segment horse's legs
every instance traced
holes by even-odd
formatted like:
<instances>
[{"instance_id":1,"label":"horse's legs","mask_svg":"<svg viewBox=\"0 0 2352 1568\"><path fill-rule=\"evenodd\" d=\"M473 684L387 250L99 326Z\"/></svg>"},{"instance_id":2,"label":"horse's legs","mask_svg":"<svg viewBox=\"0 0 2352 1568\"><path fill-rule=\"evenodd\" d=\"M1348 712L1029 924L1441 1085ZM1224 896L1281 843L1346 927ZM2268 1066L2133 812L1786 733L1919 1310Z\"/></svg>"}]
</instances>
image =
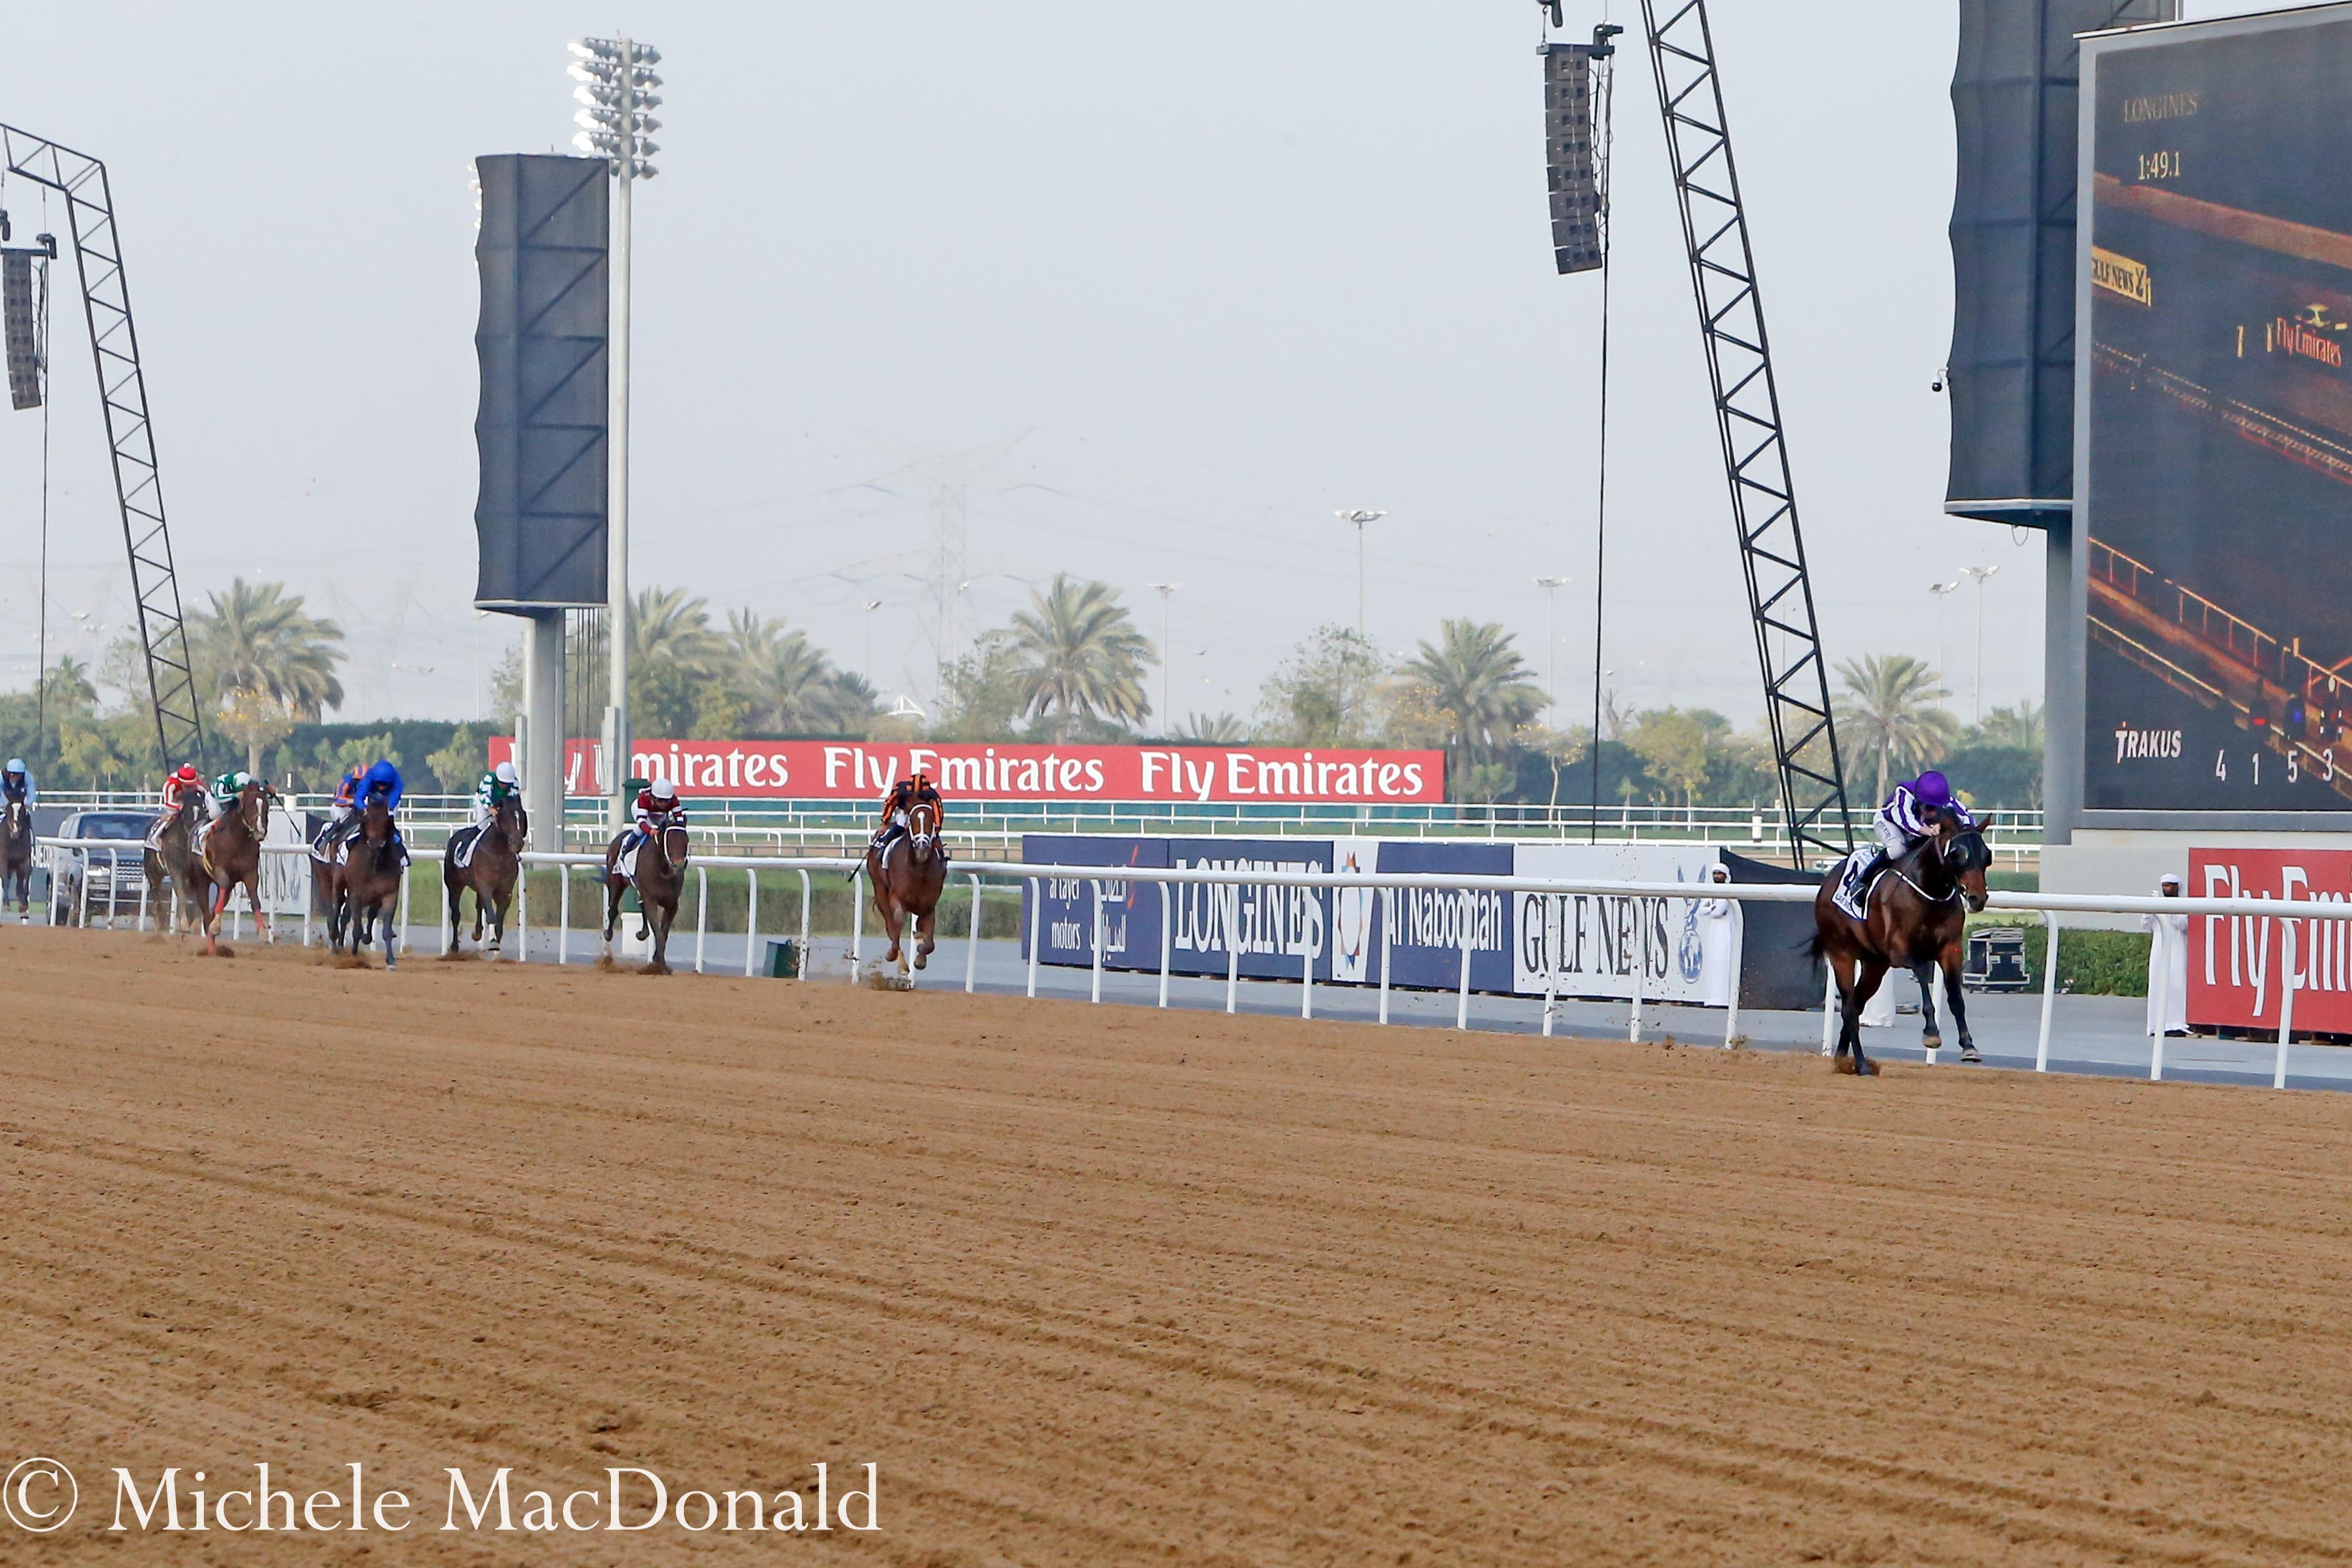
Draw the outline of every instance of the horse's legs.
<instances>
[{"instance_id":1,"label":"horse's legs","mask_svg":"<svg viewBox=\"0 0 2352 1568\"><path fill-rule=\"evenodd\" d=\"M605 883L606 900L606 910L603 929L603 942L609 954L618 920L625 884L608 873Z\"/></svg>"},{"instance_id":2,"label":"horse's legs","mask_svg":"<svg viewBox=\"0 0 2352 1568\"><path fill-rule=\"evenodd\" d=\"M1961 943L1956 940L1946 945L1940 956L1940 965L1946 986L1946 992L1960 1046L1961 1058L1964 1063L1979 1063L1982 1058L1975 1047L1966 1020L1961 973L1963 955Z\"/></svg>"},{"instance_id":3,"label":"horse's legs","mask_svg":"<svg viewBox=\"0 0 2352 1568\"><path fill-rule=\"evenodd\" d=\"M268 944L275 946L275 938L268 914L260 902L258 892L259 870L257 863L257 869L244 884L249 905L255 916L259 938Z\"/></svg>"},{"instance_id":4,"label":"horse's legs","mask_svg":"<svg viewBox=\"0 0 2352 1568\"><path fill-rule=\"evenodd\" d=\"M1850 1035L1853 1070L1857 1076L1873 1076L1877 1069L1865 1054L1860 1032L1860 1018L1864 1007L1879 988L1887 972L1887 965L1874 959L1862 958L1857 961L1857 979L1845 1009L1845 1027Z\"/></svg>"},{"instance_id":5,"label":"horse's legs","mask_svg":"<svg viewBox=\"0 0 2352 1568\"><path fill-rule=\"evenodd\" d=\"M1927 961L1918 961L1909 965L1919 989L1923 1021L1923 1047L1931 1050L1939 1048L1941 1043L1935 1001L1935 964Z\"/></svg>"},{"instance_id":6,"label":"horse's legs","mask_svg":"<svg viewBox=\"0 0 2352 1568\"><path fill-rule=\"evenodd\" d=\"M398 934L397 924L396 903L388 903L382 911L381 939L387 968L397 967L396 946Z\"/></svg>"},{"instance_id":7,"label":"horse's legs","mask_svg":"<svg viewBox=\"0 0 2352 1568\"><path fill-rule=\"evenodd\" d=\"M647 923L652 926L653 953L645 973L656 975L670 973L666 956L667 941L675 917L676 907L674 903L661 906L657 922L653 918L653 911L647 910Z\"/></svg>"},{"instance_id":8,"label":"horse's legs","mask_svg":"<svg viewBox=\"0 0 2352 1568\"><path fill-rule=\"evenodd\" d=\"M912 925L917 939L914 956L914 967L919 971L927 966L928 958L936 947L934 933L936 916L935 910L917 914L913 917Z\"/></svg>"}]
</instances>

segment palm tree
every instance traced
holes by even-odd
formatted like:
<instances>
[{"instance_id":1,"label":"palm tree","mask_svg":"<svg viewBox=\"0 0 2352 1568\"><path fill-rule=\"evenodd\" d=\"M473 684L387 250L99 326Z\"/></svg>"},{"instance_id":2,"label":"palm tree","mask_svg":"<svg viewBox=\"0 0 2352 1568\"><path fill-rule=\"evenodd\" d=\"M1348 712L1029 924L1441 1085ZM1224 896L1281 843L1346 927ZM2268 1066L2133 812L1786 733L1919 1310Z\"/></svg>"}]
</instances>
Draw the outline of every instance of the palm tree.
<instances>
[{"instance_id":1,"label":"palm tree","mask_svg":"<svg viewBox=\"0 0 2352 1568\"><path fill-rule=\"evenodd\" d=\"M217 702L243 691L278 705L297 721L317 722L323 709L340 707L345 692L334 671L345 657L341 647L344 633L333 621L310 616L303 610L304 600L276 583L248 584L238 576L225 594L210 594L208 607L186 617L185 629L192 657L204 689Z\"/></svg>"},{"instance_id":2,"label":"palm tree","mask_svg":"<svg viewBox=\"0 0 2352 1568\"><path fill-rule=\"evenodd\" d=\"M1400 673L1425 694L1429 703L1442 717L1451 744L1460 748L1473 764L1498 761L1514 734L1542 709L1545 698L1516 647L1515 637L1496 623L1475 623L1465 618L1442 621L1439 643L1421 642L1417 657L1402 667Z\"/></svg>"},{"instance_id":3,"label":"palm tree","mask_svg":"<svg viewBox=\"0 0 2352 1568\"><path fill-rule=\"evenodd\" d=\"M1158 659L1149 641L1139 632L1108 584L1098 582L1076 583L1059 574L1043 595L1033 591L1031 605L1013 617L1009 668L1023 713L1054 721L1055 741L1067 742L1073 723L1081 716L1133 724L1149 713L1141 676Z\"/></svg>"},{"instance_id":4,"label":"palm tree","mask_svg":"<svg viewBox=\"0 0 2352 1568\"><path fill-rule=\"evenodd\" d=\"M629 658L632 669L671 666L698 673L709 672L719 664L726 649L711 625L706 600L683 589L649 587L639 592L632 601L629 629Z\"/></svg>"},{"instance_id":5,"label":"palm tree","mask_svg":"<svg viewBox=\"0 0 2352 1568\"><path fill-rule=\"evenodd\" d=\"M1959 731L1956 719L1937 704L1949 695L1936 671L1910 655L1866 656L1859 664L1848 659L1836 667L1845 689L1835 700L1836 721L1856 757L1875 757L1877 799L1885 799L1891 775L1906 775L1937 760L1953 746Z\"/></svg>"},{"instance_id":6,"label":"palm tree","mask_svg":"<svg viewBox=\"0 0 2352 1568\"><path fill-rule=\"evenodd\" d=\"M2043 750L2045 729L2042 705L2028 699L2014 707L1998 708L1986 714L1967 738L1973 743L1992 746L2020 748L2038 753Z\"/></svg>"},{"instance_id":7,"label":"palm tree","mask_svg":"<svg viewBox=\"0 0 2352 1568\"><path fill-rule=\"evenodd\" d=\"M1222 711L1213 715L1196 712L1188 717L1171 738L1176 740L1219 745L1234 745L1245 743L1249 738L1247 727L1240 718L1229 711Z\"/></svg>"},{"instance_id":8,"label":"palm tree","mask_svg":"<svg viewBox=\"0 0 2352 1568\"><path fill-rule=\"evenodd\" d=\"M834 672L829 658L798 630L788 630L782 618L762 618L749 609L728 614L727 653L737 679L750 704L750 722L756 728L782 733L826 727L816 721L816 714L833 695Z\"/></svg>"}]
</instances>

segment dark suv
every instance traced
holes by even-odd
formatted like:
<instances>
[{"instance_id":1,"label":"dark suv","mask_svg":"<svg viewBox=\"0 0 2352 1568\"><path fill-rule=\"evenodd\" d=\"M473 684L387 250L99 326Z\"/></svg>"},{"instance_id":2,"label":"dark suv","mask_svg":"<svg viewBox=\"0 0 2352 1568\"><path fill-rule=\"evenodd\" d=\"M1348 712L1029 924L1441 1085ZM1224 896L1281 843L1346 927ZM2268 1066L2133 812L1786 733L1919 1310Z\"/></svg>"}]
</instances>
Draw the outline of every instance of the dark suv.
<instances>
[{"instance_id":1,"label":"dark suv","mask_svg":"<svg viewBox=\"0 0 2352 1568\"><path fill-rule=\"evenodd\" d=\"M79 924L84 908L83 881L88 880L88 913L95 920L137 915L145 891L143 838L154 817L150 813L113 810L74 812L59 825L56 837L122 842L121 849L52 847L44 851L51 868L50 921L54 925Z\"/></svg>"}]
</instances>

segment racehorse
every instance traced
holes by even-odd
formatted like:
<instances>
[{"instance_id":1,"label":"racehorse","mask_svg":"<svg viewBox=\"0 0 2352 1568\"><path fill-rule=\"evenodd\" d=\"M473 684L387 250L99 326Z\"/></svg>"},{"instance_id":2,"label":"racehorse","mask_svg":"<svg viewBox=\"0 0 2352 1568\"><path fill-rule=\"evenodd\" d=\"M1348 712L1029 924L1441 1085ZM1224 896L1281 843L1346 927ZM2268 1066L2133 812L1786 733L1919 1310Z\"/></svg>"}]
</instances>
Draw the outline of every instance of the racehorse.
<instances>
[{"instance_id":1,"label":"racehorse","mask_svg":"<svg viewBox=\"0 0 2352 1568\"><path fill-rule=\"evenodd\" d=\"M217 932L232 890L241 886L246 891L259 932L266 941L274 941L268 915L260 904L257 887L273 792L265 782L250 779L238 793L233 805L212 823L195 854L193 870L197 885L207 891L203 926L209 953L217 954Z\"/></svg>"},{"instance_id":2,"label":"racehorse","mask_svg":"<svg viewBox=\"0 0 2352 1568\"><path fill-rule=\"evenodd\" d=\"M0 861L0 903L13 899L20 910L20 922L29 924L30 874L35 836L30 807L23 801L11 800L6 803L5 830L5 861Z\"/></svg>"},{"instance_id":3,"label":"racehorse","mask_svg":"<svg viewBox=\"0 0 2352 1568\"><path fill-rule=\"evenodd\" d=\"M198 806L196 795L185 795L159 836L157 847L143 849L142 867L148 889L149 907L156 911L158 931L194 931L202 924L202 900L197 872L190 849Z\"/></svg>"},{"instance_id":4,"label":"racehorse","mask_svg":"<svg viewBox=\"0 0 2352 1568\"><path fill-rule=\"evenodd\" d=\"M1830 963L1840 994L1842 1023L1835 1052L1836 1070L1868 1076L1878 1070L1864 1052L1859 1026L1861 1013L1892 966L1910 968L1920 984L1924 1045L1931 1050L1941 1046L1934 1002L1933 975L1940 968L1964 1062L1981 1061L1967 1026L1961 980L1965 914L1983 910L1987 894L1985 874L1991 858L1979 826L1964 826L1948 816L1934 836L1922 840L1878 873L1864 895L1867 921L1857 921L1837 907L1833 897L1844 866L1831 868L1812 906L1817 929L1807 952Z\"/></svg>"},{"instance_id":5,"label":"racehorse","mask_svg":"<svg viewBox=\"0 0 2352 1568\"><path fill-rule=\"evenodd\" d=\"M650 938L654 945L653 957L642 973L659 975L670 973L666 961L667 941L676 916L689 853L687 830L682 821L671 820L663 824L636 847L633 876L617 868L624 835L616 835L608 846L604 881L608 900L603 936L608 958L625 893L633 883L640 899L641 939Z\"/></svg>"},{"instance_id":6,"label":"racehorse","mask_svg":"<svg viewBox=\"0 0 2352 1568\"><path fill-rule=\"evenodd\" d=\"M390 810L381 797L372 796L361 812L359 831L342 845L340 861L328 867L314 867L314 889L323 885L328 896L330 944L338 952L348 934L354 955L378 938L378 922L387 968L397 967L398 907L404 879L405 862Z\"/></svg>"},{"instance_id":7,"label":"racehorse","mask_svg":"<svg viewBox=\"0 0 2352 1568\"><path fill-rule=\"evenodd\" d=\"M912 967L922 970L935 947L935 910L947 879L947 856L939 837L939 807L925 801L909 808L907 829L866 852L866 869L875 902L890 941L885 962L896 962L904 974L908 959L902 952L902 933L910 921L916 941Z\"/></svg>"},{"instance_id":8,"label":"racehorse","mask_svg":"<svg viewBox=\"0 0 2352 1568\"><path fill-rule=\"evenodd\" d=\"M490 954L501 952L506 912L517 885L522 844L528 832L528 817L519 799L510 795L502 800L478 835L467 865L461 867L457 864L457 841L455 837L444 849L444 876L453 952L463 948L459 933L462 898L470 889L475 899L474 942L481 943L486 914L491 927Z\"/></svg>"}]
</instances>

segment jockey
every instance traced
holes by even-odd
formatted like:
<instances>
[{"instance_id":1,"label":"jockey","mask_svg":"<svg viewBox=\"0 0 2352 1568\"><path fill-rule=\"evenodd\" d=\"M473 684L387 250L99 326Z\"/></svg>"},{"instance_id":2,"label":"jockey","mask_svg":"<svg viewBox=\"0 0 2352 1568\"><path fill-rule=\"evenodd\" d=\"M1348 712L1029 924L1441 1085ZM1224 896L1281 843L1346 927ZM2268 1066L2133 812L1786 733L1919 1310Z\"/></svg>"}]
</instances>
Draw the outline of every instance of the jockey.
<instances>
[{"instance_id":1,"label":"jockey","mask_svg":"<svg viewBox=\"0 0 2352 1568\"><path fill-rule=\"evenodd\" d=\"M241 769L226 772L216 777L211 785L210 816L215 818L225 815L236 805L244 788L253 781L250 773Z\"/></svg>"},{"instance_id":2,"label":"jockey","mask_svg":"<svg viewBox=\"0 0 2352 1568\"><path fill-rule=\"evenodd\" d=\"M677 797L675 785L667 778L656 778L638 794L634 804L634 824L625 834L619 851L625 854L635 848L660 827L675 823L684 824L684 808Z\"/></svg>"},{"instance_id":3,"label":"jockey","mask_svg":"<svg viewBox=\"0 0 2352 1568\"><path fill-rule=\"evenodd\" d=\"M900 781L883 796L879 804L881 817L871 841L872 847L878 847L908 826L908 812L918 804L929 805L944 818L942 798L927 773L919 769L910 776Z\"/></svg>"},{"instance_id":4,"label":"jockey","mask_svg":"<svg viewBox=\"0 0 2352 1568\"><path fill-rule=\"evenodd\" d=\"M23 759L13 757L7 760L5 770L0 770L0 793L9 804L22 805L29 808L38 804L33 780Z\"/></svg>"},{"instance_id":5,"label":"jockey","mask_svg":"<svg viewBox=\"0 0 2352 1568\"><path fill-rule=\"evenodd\" d=\"M314 847L324 852L340 836L338 831L355 816L358 809L357 795L363 770L354 762L346 767L331 795L328 821L314 841Z\"/></svg>"},{"instance_id":6,"label":"jockey","mask_svg":"<svg viewBox=\"0 0 2352 1568\"><path fill-rule=\"evenodd\" d=\"M520 788L518 772L511 762L503 762L482 775L478 784L471 810L470 825L477 828L486 826L505 800L520 795Z\"/></svg>"},{"instance_id":7,"label":"jockey","mask_svg":"<svg viewBox=\"0 0 2352 1568\"><path fill-rule=\"evenodd\" d=\"M184 763L165 779L161 796L161 810L145 837L148 847L160 849L161 837L184 806L193 800L198 823L208 820L209 811L201 776L194 762Z\"/></svg>"},{"instance_id":8,"label":"jockey","mask_svg":"<svg viewBox=\"0 0 2352 1568\"><path fill-rule=\"evenodd\" d=\"M388 813L396 811L405 786L397 767L387 759L380 759L358 775L353 784L349 816L334 825L320 837L322 846L349 841L361 828L364 808L372 801L381 797ZM394 844L401 843L396 823L392 833Z\"/></svg>"},{"instance_id":9,"label":"jockey","mask_svg":"<svg viewBox=\"0 0 2352 1568\"><path fill-rule=\"evenodd\" d=\"M1864 866L1857 880L1864 883L1923 840L1936 836L1937 827L1948 816L1964 826L1973 826L1973 818L1953 795L1948 780L1941 773L1930 770L1910 782L1897 784L1874 817L1873 826L1878 844L1878 850Z\"/></svg>"}]
</instances>

